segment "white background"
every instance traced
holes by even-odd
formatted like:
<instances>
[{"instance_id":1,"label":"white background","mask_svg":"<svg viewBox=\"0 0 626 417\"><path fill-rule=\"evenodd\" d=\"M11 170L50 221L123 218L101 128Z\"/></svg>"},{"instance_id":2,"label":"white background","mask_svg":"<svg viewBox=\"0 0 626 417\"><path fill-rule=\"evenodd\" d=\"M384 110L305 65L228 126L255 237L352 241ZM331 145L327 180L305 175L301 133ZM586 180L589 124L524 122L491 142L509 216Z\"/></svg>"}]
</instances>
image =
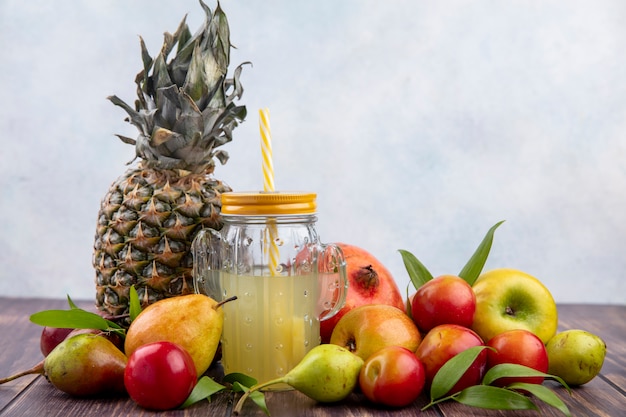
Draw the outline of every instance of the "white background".
<instances>
[{"instance_id":1,"label":"white background","mask_svg":"<svg viewBox=\"0 0 626 417\"><path fill-rule=\"evenodd\" d=\"M257 109L270 108L277 189L316 191L319 204L318 230L323 241L353 243L370 251L389 268L404 293L409 281L397 249L412 251L435 274L458 273L490 227L502 219L486 268L511 267L530 272L546 284L558 302L626 303L626 2L618 0L570 1L359 1L223 0L235 46L230 65L253 61L242 73L248 117L225 147L232 159L215 173L238 191L261 189L262 183ZM160 49L163 31L173 32L186 12L193 32L205 17L196 0L173 1L1 0L0 5L0 263L0 295L19 296L92 298L95 294L91 261L96 216L101 198L135 152L113 135L136 136L134 128L123 121L125 113L105 99L114 93L131 104L135 96L134 76L141 68L138 34L143 36L152 55Z\"/></svg>"}]
</instances>

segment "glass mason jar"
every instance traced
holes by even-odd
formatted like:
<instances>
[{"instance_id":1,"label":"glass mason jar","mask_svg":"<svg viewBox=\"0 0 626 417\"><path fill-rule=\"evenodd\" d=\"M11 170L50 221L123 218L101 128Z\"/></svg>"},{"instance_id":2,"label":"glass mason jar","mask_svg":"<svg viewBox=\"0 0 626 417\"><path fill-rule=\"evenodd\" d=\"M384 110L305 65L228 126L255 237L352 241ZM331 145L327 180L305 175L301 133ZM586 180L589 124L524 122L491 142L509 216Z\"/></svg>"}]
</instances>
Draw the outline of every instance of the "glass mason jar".
<instances>
[{"instance_id":1,"label":"glass mason jar","mask_svg":"<svg viewBox=\"0 0 626 417\"><path fill-rule=\"evenodd\" d=\"M309 350L320 343L320 321L332 317L344 305L347 288L344 256L337 245L320 243L316 228L316 194L299 192L231 192L222 194L222 217L224 224L222 230L205 229L199 233L193 243L195 291L220 301L236 295L236 300L224 304L224 327L221 340L224 373L241 372L263 382L282 376L294 367ZM288 389L285 385L277 389Z\"/></svg>"}]
</instances>

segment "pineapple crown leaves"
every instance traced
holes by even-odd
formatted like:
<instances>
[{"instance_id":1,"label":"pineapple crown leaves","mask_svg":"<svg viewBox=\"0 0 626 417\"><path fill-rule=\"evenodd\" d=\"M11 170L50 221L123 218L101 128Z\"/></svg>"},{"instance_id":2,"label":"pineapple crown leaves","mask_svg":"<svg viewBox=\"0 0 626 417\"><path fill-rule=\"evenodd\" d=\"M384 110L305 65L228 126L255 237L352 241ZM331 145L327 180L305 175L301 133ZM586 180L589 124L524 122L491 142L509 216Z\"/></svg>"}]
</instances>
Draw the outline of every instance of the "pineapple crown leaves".
<instances>
[{"instance_id":1,"label":"pineapple crown leaves","mask_svg":"<svg viewBox=\"0 0 626 417\"><path fill-rule=\"evenodd\" d=\"M228 159L228 153L217 148L232 140L232 131L246 117L246 107L234 105L235 99L241 99L243 88L239 80L244 62L234 70L232 78L226 78L230 59L230 33L227 19L218 2L214 12L200 0L200 4L206 13L205 24L192 37L185 16L174 33L165 33L163 46L156 57L151 57L142 38L140 42L143 68L136 76L137 98L134 109L115 95L107 97L112 103L124 109L128 114L126 120L139 129L138 139L117 135L124 143L136 145L136 157L142 158L147 166L163 169L179 169L194 172L212 172L215 166L214 157L224 165ZM178 50L168 64L167 58L176 45Z\"/></svg>"}]
</instances>

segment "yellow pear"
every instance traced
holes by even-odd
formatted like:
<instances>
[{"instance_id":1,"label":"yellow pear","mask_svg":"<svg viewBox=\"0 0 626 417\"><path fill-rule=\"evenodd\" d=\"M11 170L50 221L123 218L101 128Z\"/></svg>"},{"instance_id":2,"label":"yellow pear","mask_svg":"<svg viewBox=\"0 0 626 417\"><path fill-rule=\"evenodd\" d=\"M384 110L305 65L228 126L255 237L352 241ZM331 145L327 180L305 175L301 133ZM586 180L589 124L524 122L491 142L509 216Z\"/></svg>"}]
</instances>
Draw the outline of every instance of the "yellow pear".
<instances>
[{"instance_id":1,"label":"yellow pear","mask_svg":"<svg viewBox=\"0 0 626 417\"><path fill-rule=\"evenodd\" d=\"M128 357L139 347L148 343L159 341L167 341L178 344L190 354L194 362L198 376L202 375L212 363L220 340L223 326L223 311L220 303L205 295L197 294L190 294L160 300L146 307L133 321L127 331L124 348L125 352Z\"/></svg>"}]
</instances>

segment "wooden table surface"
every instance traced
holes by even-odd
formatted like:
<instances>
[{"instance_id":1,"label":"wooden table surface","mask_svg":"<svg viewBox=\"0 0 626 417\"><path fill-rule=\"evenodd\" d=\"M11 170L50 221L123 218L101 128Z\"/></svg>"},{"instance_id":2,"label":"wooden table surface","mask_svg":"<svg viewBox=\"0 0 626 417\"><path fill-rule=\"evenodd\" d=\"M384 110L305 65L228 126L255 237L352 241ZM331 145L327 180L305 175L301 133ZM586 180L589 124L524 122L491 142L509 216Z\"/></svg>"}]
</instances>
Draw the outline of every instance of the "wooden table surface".
<instances>
[{"instance_id":1,"label":"wooden table surface","mask_svg":"<svg viewBox=\"0 0 626 417\"><path fill-rule=\"evenodd\" d=\"M568 406L573 416L600 416L613 417L626 416L626 306L574 305L559 305L560 330L579 328L598 334L607 342L608 352L601 374L586 385L573 389L572 395L552 382L543 383L552 387ZM0 386L0 417L43 416L104 416L108 417L129 416L230 416L233 405L232 393L216 394L211 403L203 401L183 410L156 412L143 410L126 397L118 398L83 399L72 398L54 388L41 376L30 375ZM272 417L338 416L386 416L405 417L418 415L426 417L495 416L509 417L558 416L564 415L538 401L541 414L534 411L501 411L485 410L466 406L453 402L447 402L423 412L418 411L428 402L424 394L411 406L399 409L376 407L367 403L361 395L353 394L342 402L330 405L318 404L298 392L266 393L266 401ZM0 376L4 377L31 367L42 359L39 347L40 327L29 322L30 314L43 310L55 308L68 308L65 300L9 298L0 297ZM248 400L241 414L246 416L266 416L261 410ZM92 309L89 302L76 303L86 309Z\"/></svg>"}]
</instances>

